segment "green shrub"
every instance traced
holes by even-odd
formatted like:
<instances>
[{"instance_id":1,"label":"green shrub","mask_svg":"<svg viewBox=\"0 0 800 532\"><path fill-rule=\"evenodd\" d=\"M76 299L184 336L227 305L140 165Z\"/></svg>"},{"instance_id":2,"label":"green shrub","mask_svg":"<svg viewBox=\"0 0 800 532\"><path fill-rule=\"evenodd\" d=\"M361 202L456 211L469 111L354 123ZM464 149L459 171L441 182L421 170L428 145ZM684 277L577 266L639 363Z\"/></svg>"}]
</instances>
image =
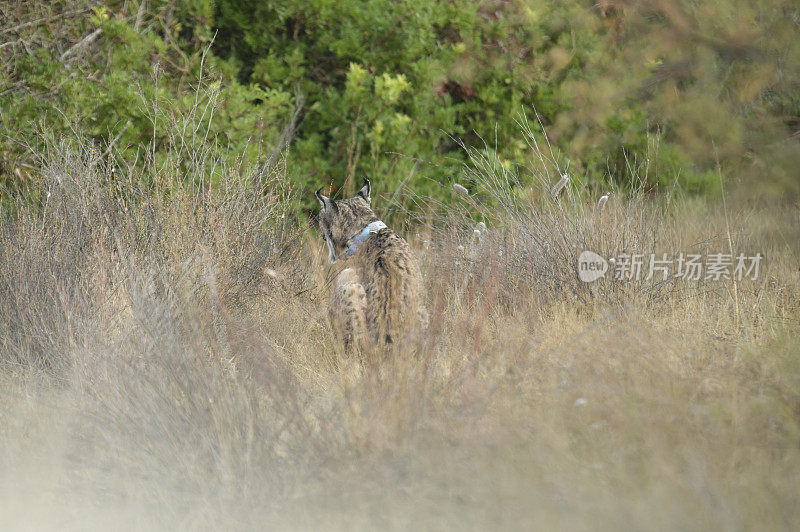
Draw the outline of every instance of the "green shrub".
<instances>
[{"instance_id":1,"label":"green shrub","mask_svg":"<svg viewBox=\"0 0 800 532\"><path fill-rule=\"evenodd\" d=\"M189 120L206 124L212 145L222 158L252 161L280 151L290 139L288 177L306 193L327 183L332 194L351 194L364 176L371 178L378 194L391 192L398 205L407 205L416 194L447 201L451 181L472 186L462 166L467 159L460 143L496 151L498 159L520 169L535 163L533 152L522 139L520 123L526 124L559 165L592 186L627 186L643 172L631 168L631 161L648 165L647 179L652 187L676 184L690 193L715 192L720 175L762 180L765 174L797 192L791 169L800 164L800 145L792 131L800 121L800 50L793 29L800 12L792 3L724 1L704 8L689 2L625 4L609 0L590 10L586 2L491 1L379 0L334 3L327 0L192 0L108 1L92 9L87 0L72 0L55 4L38 0L9 7L12 40L0 47L0 159L0 182L6 191L35 184L36 123L58 132L75 127L101 143L112 139L129 154L147 151L159 159L171 134L156 108L184 115L194 106L195 85L218 86L220 104ZM100 36L64 60L64 52L100 27ZM284 129L299 106L297 131ZM532 176L519 170L518 185L525 188ZM57 18L58 9L74 9L81 14ZM657 137L660 156L653 153L653 137Z\"/></svg>"}]
</instances>

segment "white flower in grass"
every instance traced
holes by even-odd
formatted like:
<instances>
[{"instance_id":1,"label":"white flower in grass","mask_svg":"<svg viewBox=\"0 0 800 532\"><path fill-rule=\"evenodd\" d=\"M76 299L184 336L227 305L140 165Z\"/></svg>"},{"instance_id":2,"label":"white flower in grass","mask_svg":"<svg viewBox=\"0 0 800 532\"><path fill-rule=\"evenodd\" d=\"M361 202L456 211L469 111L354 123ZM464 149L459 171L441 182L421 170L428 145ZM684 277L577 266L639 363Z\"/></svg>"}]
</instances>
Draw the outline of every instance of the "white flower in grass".
<instances>
[{"instance_id":1,"label":"white flower in grass","mask_svg":"<svg viewBox=\"0 0 800 532\"><path fill-rule=\"evenodd\" d=\"M602 212L604 209L607 202L609 198L610 193L607 193L600 197L600 198L597 205L598 210Z\"/></svg>"},{"instance_id":2,"label":"white flower in grass","mask_svg":"<svg viewBox=\"0 0 800 532\"><path fill-rule=\"evenodd\" d=\"M554 197L558 197L561 192L566 186L569 182L569 178L566 173L562 175L560 180L555 184L551 190L551 195Z\"/></svg>"},{"instance_id":3,"label":"white flower in grass","mask_svg":"<svg viewBox=\"0 0 800 532\"><path fill-rule=\"evenodd\" d=\"M459 194L467 196L469 195L468 189L462 185L458 183L454 183L453 186L454 191L458 193Z\"/></svg>"},{"instance_id":4,"label":"white flower in grass","mask_svg":"<svg viewBox=\"0 0 800 532\"><path fill-rule=\"evenodd\" d=\"M478 222L476 225L476 230L480 231L481 233L485 233L487 228L485 223L483 222Z\"/></svg>"}]
</instances>

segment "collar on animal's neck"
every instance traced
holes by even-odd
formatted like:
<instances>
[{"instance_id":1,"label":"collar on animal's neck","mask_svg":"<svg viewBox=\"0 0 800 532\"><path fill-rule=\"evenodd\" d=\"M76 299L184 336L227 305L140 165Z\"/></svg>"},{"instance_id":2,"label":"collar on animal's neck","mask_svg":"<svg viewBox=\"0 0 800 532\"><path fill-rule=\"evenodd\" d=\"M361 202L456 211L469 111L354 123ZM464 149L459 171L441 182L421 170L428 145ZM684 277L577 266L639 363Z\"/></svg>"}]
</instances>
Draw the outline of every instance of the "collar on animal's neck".
<instances>
[{"instance_id":1,"label":"collar on animal's neck","mask_svg":"<svg viewBox=\"0 0 800 532\"><path fill-rule=\"evenodd\" d=\"M369 224L359 233L348 240L349 246L344 252L344 256L347 258L351 256L375 233L387 227L385 223L379 220Z\"/></svg>"}]
</instances>

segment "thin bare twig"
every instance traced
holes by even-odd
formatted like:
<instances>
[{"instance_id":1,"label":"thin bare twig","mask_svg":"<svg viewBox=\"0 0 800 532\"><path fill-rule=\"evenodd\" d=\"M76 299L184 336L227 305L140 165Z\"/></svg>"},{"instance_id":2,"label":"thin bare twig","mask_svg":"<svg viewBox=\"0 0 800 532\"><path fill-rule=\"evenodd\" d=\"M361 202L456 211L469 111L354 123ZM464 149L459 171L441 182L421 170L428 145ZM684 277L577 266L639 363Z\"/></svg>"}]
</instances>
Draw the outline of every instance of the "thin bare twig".
<instances>
[{"instance_id":1,"label":"thin bare twig","mask_svg":"<svg viewBox=\"0 0 800 532\"><path fill-rule=\"evenodd\" d=\"M93 9L90 7L69 11L45 17L4 29L0 31L0 35L20 30L46 22L85 13Z\"/></svg>"},{"instance_id":2,"label":"thin bare twig","mask_svg":"<svg viewBox=\"0 0 800 532\"><path fill-rule=\"evenodd\" d=\"M102 32L102 28L97 28L72 46L61 55L59 59L63 62L70 56L82 48L87 46L93 42Z\"/></svg>"},{"instance_id":3,"label":"thin bare twig","mask_svg":"<svg viewBox=\"0 0 800 532\"><path fill-rule=\"evenodd\" d=\"M299 84L295 88L295 108L289 121L284 127L281 132L280 139L270 154L261 166L257 174L259 179L263 179L276 164L281 154L292 142L297 132L298 122L305 103L305 95L301 90Z\"/></svg>"},{"instance_id":4,"label":"thin bare twig","mask_svg":"<svg viewBox=\"0 0 800 532\"><path fill-rule=\"evenodd\" d=\"M146 0L142 0L137 11L134 27L134 30L138 32L141 27L143 20L145 9L146 4Z\"/></svg>"}]
</instances>

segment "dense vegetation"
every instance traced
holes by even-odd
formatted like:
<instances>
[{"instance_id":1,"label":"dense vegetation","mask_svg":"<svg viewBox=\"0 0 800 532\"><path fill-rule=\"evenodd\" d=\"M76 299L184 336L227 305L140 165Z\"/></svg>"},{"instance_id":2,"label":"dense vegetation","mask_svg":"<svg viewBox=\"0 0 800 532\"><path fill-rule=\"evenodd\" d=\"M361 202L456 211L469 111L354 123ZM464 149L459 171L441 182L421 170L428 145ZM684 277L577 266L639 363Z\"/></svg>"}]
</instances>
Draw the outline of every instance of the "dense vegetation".
<instances>
[{"instance_id":1,"label":"dense vegetation","mask_svg":"<svg viewBox=\"0 0 800 532\"><path fill-rule=\"evenodd\" d=\"M195 127L207 124L214 149L228 161L266 159L288 149L290 180L306 191L326 182L349 190L364 175L374 178L379 192L391 191L401 202L409 193L447 199L449 188L440 187L454 181L476 188L463 173L464 153L458 141L499 153L499 162L517 174L523 187L533 152L521 139L519 122L528 122L544 143L538 118L546 128L559 166L588 184L627 186L637 174L650 186L677 186L689 192L719 192L719 177L759 184L761 193L798 191L794 170L800 163L797 129L800 122L800 9L793 0L701 3L671 0L637 2L573 0L564 2L435 0L336 2L325 0L120 0L116 1L66 0L0 3L0 180L4 194L38 188L35 154L46 136L80 129L105 150L109 143L129 156L150 148L159 159L167 150L175 117L159 116L160 108L184 116L194 107L198 82L222 93L218 105L190 118Z\"/></svg>"},{"instance_id":2,"label":"dense vegetation","mask_svg":"<svg viewBox=\"0 0 800 532\"><path fill-rule=\"evenodd\" d=\"M789 201L755 202L745 196L798 197L799 13L795 0L691 2L678 0L438 1L225 0L0 1L0 529L454 529L779 529L800 530L800 275L800 216ZM408 241L419 261L430 322L425 333L397 343L394 353L345 354L328 317L331 286L344 263L329 264L324 244L305 214L322 182L346 193L363 174L373 178L375 209ZM575 269L584 250L610 259L660 258L684 272L671 275L610 275L587 284ZM759 275L688 276L682 261L702 253L709 265L744 255L764 258Z\"/></svg>"},{"instance_id":3,"label":"dense vegetation","mask_svg":"<svg viewBox=\"0 0 800 532\"><path fill-rule=\"evenodd\" d=\"M331 280L341 266L328 264L324 243L284 214L295 208L297 196L261 194L251 186L253 171L214 187L197 187L213 168L236 177L240 172L208 155L184 166L149 166L123 173L111 188L105 164L89 145L46 141L41 204L17 198L16 215L0 227L0 529L195 529L245 530L546 529L800 529L797 480L800 472L800 350L798 346L800 230L796 208L738 212L679 197L667 207L643 191L614 194L603 209L573 193L522 201L510 186L512 175L477 150L470 150L470 176L495 195L495 203L474 197L445 206L446 219L405 231L421 262L430 327L393 357L345 356L327 319ZM576 253L585 247L610 257L622 253L763 252L768 258L758 279L651 279L627 282L608 277L589 286L575 277ZM277 191L286 178L278 167L265 188ZM534 174L557 178L555 168L541 164ZM471 217L476 214L487 220L480 235Z\"/></svg>"}]
</instances>

